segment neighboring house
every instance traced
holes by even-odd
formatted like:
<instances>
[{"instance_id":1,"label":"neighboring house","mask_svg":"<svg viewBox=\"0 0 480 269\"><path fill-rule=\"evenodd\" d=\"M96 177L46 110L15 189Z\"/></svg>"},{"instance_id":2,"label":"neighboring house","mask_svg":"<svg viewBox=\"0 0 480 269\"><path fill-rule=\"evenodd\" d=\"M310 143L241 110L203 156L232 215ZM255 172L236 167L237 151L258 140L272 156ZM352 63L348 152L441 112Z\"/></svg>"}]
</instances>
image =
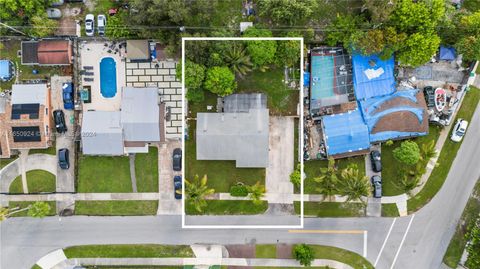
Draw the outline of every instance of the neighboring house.
<instances>
[{"instance_id":1,"label":"neighboring house","mask_svg":"<svg viewBox=\"0 0 480 269\"><path fill-rule=\"evenodd\" d=\"M22 53L21 62L24 65L39 65L43 66L60 65L68 65L72 64L73 60L73 51L72 42L68 40L43 40L39 41L23 41L21 44L21 49Z\"/></svg>"},{"instance_id":2,"label":"neighboring house","mask_svg":"<svg viewBox=\"0 0 480 269\"><path fill-rule=\"evenodd\" d=\"M125 87L122 94L121 111L84 111L82 121L82 149L84 154L89 155L107 155L111 156L122 155L130 153L144 153L148 152L148 144L163 141L164 137L162 130L163 119L160 115L160 107L157 88L141 88Z\"/></svg>"},{"instance_id":3,"label":"neighboring house","mask_svg":"<svg viewBox=\"0 0 480 269\"><path fill-rule=\"evenodd\" d=\"M0 157L7 158L12 154L12 150L19 149L40 149L49 147L51 141L50 136L51 118L49 113L51 113L50 100L50 90L46 84L14 84L12 87L12 93L11 98L6 96L0 97Z\"/></svg>"},{"instance_id":4,"label":"neighboring house","mask_svg":"<svg viewBox=\"0 0 480 269\"><path fill-rule=\"evenodd\" d=\"M126 55L127 54L126 58L133 62L138 61L148 61L151 59L150 56L150 51L149 44L148 40L127 40L126 47L127 51Z\"/></svg>"},{"instance_id":5,"label":"neighboring house","mask_svg":"<svg viewBox=\"0 0 480 269\"><path fill-rule=\"evenodd\" d=\"M236 94L225 97L224 102L224 113L197 113L196 138L196 154L197 160L232 160L236 161L236 167L243 168L252 167L262 168L267 167L268 163L269 141L269 111L266 107L266 99L264 95L260 94Z\"/></svg>"}]
</instances>

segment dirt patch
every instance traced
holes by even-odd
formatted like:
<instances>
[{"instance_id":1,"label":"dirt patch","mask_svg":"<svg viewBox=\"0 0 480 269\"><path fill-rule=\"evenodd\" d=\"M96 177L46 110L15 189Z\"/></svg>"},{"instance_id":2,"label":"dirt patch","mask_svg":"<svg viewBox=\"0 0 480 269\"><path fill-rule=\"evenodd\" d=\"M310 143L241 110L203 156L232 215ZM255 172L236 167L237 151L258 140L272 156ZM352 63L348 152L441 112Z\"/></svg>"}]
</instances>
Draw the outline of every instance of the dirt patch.
<instances>
[{"instance_id":1,"label":"dirt patch","mask_svg":"<svg viewBox=\"0 0 480 269\"><path fill-rule=\"evenodd\" d=\"M61 9L62 13L62 17L59 22L59 26L55 34L58 36L72 36L76 35L76 24L75 20L80 18L83 11L83 8L77 5L66 5Z\"/></svg>"},{"instance_id":2,"label":"dirt patch","mask_svg":"<svg viewBox=\"0 0 480 269\"><path fill-rule=\"evenodd\" d=\"M293 245L289 244L277 244L276 253L277 259L291 259L292 257L292 251Z\"/></svg>"},{"instance_id":3,"label":"dirt patch","mask_svg":"<svg viewBox=\"0 0 480 269\"><path fill-rule=\"evenodd\" d=\"M229 258L255 258L255 245L253 244L246 244L242 245L227 245L226 248L229 254Z\"/></svg>"}]
</instances>

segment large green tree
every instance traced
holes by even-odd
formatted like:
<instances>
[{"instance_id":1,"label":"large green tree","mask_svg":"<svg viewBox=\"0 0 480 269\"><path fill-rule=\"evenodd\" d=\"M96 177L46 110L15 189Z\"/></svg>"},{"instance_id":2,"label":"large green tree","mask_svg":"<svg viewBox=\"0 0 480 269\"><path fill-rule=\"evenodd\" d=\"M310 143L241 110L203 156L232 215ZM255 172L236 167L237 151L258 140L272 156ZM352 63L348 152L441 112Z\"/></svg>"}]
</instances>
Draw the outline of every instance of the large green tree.
<instances>
[{"instance_id":1,"label":"large green tree","mask_svg":"<svg viewBox=\"0 0 480 269\"><path fill-rule=\"evenodd\" d=\"M474 36L468 36L460 39L455 45L455 47L459 53L463 55L463 59L468 61L472 61L479 60L480 58L480 37Z\"/></svg>"},{"instance_id":2,"label":"large green tree","mask_svg":"<svg viewBox=\"0 0 480 269\"><path fill-rule=\"evenodd\" d=\"M341 185L341 194L347 197L347 202L350 201L360 200L363 204L365 202L361 198L370 194L371 186L369 181L367 177L363 175L361 175L357 165L355 164L350 164L349 166L341 171L341 177L342 179L340 183Z\"/></svg>"},{"instance_id":3,"label":"large green tree","mask_svg":"<svg viewBox=\"0 0 480 269\"><path fill-rule=\"evenodd\" d=\"M307 21L311 17L318 5L318 0L260 0L256 2L259 12L259 16L272 23L276 25L288 26L289 25L298 25L299 23Z\"/></svg>"},{"instance_id":4,"label":"large green tree","mask_svg":"<svg viewBox=\"0 0 480 269\"><path fill-rule=\"evenodd\" d=\"M277 46L277 42L273 40L256 40L254 41L247 41L247 50L255 67L256 67L262 70L268 65L274 63ZM244 37L272 37L272 32L268 30L262 29L258 29L253 27L249 27L244 33Z\"/></svg>"},{"instance_id":5,"label":"large green tree","mask_svg":"<svg viewBox=\"0 0 480 269\"><path fill-rule=\"evenodd\" d=\"M300 49L300 45L301 45L299 40L280 40L278 42L276 60L277 63L288 67L294 67L299 68L300 54L301 53ZM286 37L301 37L301 34L296 32L289 32Z\"/></svg>"},{"instance_id":6,"label":"large green tree","mask_svg":"<svg viewBox=\"0 0 480 269\"><path fill-rule=\"evenodd\" d=\"M242 77L252 70L253 64L251 63L250 56L246 53L246 49L239 44L232 47L234 48L227 51L224 55L224 61L227 66L238 76Z\"/></svg>"},{"instance_id":7,"label":"large green tree","mask_svg":"<svg viewBox=\"0 0 480 269\"><path fill-rule=\"evenodd\" d=\"M314 250L309 246L305 244L294 245L292 256L302 265L306 267L310 267L311 264L315 257L314 256Z\"/></svg>"},{"instance_id":8,"label":"large green tree","mask_svg":"<svg viewBox=\"0 0 480 269\"><path fill-rule=\"evenodd\" d=\"M363 0L364 4L364 8L368 11L368 14L371 20L374 24L381 23L383 23L389 20L391 14L395 8L395 4L396 0Z\"/></svg>"},{"instance_id":9,"label":"large green tree","mask_svg":"<svg viewBox=\"0 0 480 269\"><path fill-rule=\"evenodd\" d=\"M204 88L220 96L225 96L233 93L237 86L234 73L227 67L214 66L214 67L208 69L206 74L206 78L204 84Z\"/></svg>"},{"instance_id":10,"label":"large green tree","mask_svg":"<svg viewBox=\"0 0 480 269\"><path fill-rule=\"evenodd\" d=\"M417 1L409 0L399 0L391 17L390 24L394 25L399 31L409 34L421 32L433 32L439 21L443 19L445 14L445 2L442 0L421 0Z\"/></svg>"},{"instance_id":11,"label":"large green tree","mask_svg":"<svg viewBox=\"0 0 480 269\"><path fill-rule=\"evenodd\" d=\"M186 98L187 100L193 102L200 102L204 100L203 82L205 77L205 68L203 65L197 64L189 60L186 60L185 65L185 76ZM182 65L178 64L176 68L176 75L177 79L182 80Z\"/></svg>"},{"instance_id":12,"label":"large green tree","mask_svg":"<svg viewBox=\"0 0 480 269\"><path fill-rule=\"evenodd\" d=\"M316 191L323 195L324 199L328 199L330 201L333 196L338 193L338 172L335 166L335 161L331 156L328 160L328 166L320 168L320 175L313 180L317 183Z\"/></svg>"},{"instance_id":13,"label":"large green tree","mask_svg":"<svg viewBox=\"0 0 480 269\"><path fill-rule=\"evenodd\" d=\"M415 67L419 66L427 62L434 56L437 51L440 44L440 40L439 36L433 33L414 33L407 38L404 43L401 49L398 51L397 56L398 61L403 65Z\"/></svg>"}]
</instances>

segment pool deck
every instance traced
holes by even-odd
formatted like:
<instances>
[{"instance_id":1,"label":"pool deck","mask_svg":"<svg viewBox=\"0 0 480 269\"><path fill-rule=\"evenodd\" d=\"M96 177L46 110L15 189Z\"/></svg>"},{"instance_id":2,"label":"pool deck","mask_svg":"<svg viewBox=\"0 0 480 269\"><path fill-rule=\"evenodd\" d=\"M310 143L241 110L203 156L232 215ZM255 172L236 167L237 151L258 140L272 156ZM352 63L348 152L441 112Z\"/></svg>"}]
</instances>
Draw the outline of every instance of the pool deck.
<instances>
[{"instance_id":1,"label":"pool deck","mask_svg":"<svg viewBox=\"0 0 480 269\"><path fill-rule=\"evenodd\" d=\"M120 110L122 87L126 86L125 76L126 78L125 69L125 63L120 55L125 55L123 48L118 54L108 53L108 49L104 45L105 42L90 42L80 43L81 57L81 62L82 70L84 66L93 66L93 70L85 70L88 72L93 72L93 76L88 76L82 75L82 82L83 86L91 86L91 103L83 104L83 111L91 110L114 111ZM116 63L117 81L117 91L115 96L111 98L105 98L101 95L100 88L100 60L105 57L110 57L114 59ZM94 78L92 82L85 81L84 77Z\"/></svg>"}]
</instances>

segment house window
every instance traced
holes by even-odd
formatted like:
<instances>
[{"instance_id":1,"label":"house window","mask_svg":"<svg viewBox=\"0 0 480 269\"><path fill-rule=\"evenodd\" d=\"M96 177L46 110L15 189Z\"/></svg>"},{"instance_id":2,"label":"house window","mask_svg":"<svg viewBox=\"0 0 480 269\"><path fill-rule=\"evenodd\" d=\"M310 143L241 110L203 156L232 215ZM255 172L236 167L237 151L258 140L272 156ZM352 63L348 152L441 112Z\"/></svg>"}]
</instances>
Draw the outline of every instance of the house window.
<instances>
[{"instance_id":1,"label":"house window","mask_svg":"<svg viewBox=\"0 0 480 269\"><path fill-rule=\"evenodd\" d=\"M45 115L49 116L48 115L48 108L45 109L46 113Z\"/></svg>"}]
</instances>

